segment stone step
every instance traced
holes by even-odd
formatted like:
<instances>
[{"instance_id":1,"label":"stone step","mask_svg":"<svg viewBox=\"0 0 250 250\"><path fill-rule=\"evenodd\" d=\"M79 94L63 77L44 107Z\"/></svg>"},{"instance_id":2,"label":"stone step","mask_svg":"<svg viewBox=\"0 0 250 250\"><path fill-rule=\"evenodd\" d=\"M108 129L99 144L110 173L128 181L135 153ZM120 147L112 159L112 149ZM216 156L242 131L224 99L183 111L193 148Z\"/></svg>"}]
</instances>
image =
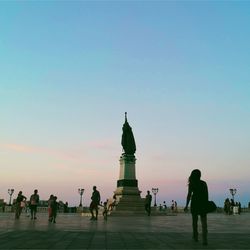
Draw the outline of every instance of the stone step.
<instances>
[{"instance_id":1,"label":"stone step","mask_svg":"<svg viewBox=\"0 0 250 250\"><path fill-rule=\"evenodd\" d=\"M123 206L118 206L114 209L119 210L144 210L144 206L137 206L125 205Z\"/></svg>"},{"instance_id":2,"label":"stone step","mask_svg":"<svg viewBox=\"0 0 250 250\"><path fill-rule=\"evenodd\" d=\"M139 196L127 195L125 195L121 197L111 213L112 216L134 216L141 215L146 216L144 204L144 199L143 199Z\"/></svg>"},{"instance_id":3,"label":"stone step","mask_svg":"<svg viewBox=\"0 0 250 250\"><path fill-rule=\"evenodd\" d=\"M146 216L146 212L143 210L136 211L126 210L113 210L110 214L110 216Z\"/></svg>"},{"instance_id":4,"label":"stone step","mask_svg":"<svg viewBox=\"0 0 250 250\"><path fill-rule=\"evenodd\" d=\"M132 208L143 208L144 210L144 202L138 201L140 200L134 201L124 200L120 200L116 207L117 209L125 207Z\"/></svg>"},{"instance_id":5,"label":"stone step","mask_svg":"<svg viewBox=\"0 0 250 250\"><path fill-rule=\"evenodd\" d=\"M124 210L133 211L138 211L145 210L143 206L134 206L129 205L125 206L118 206L114 208L114 211Z\"/></svg>"},{"instance_id":6,"label":"stone step","mask_svg":"<svg viewBox=\"0 0 250 250\"><path fill-rule=\"evenodd\" d=\"M129 204L133 205L137 204L144 205L144 202L138 201L131 201L127 200L123 200L116 203L119 204Z\"/></svg>"}]
</instances>

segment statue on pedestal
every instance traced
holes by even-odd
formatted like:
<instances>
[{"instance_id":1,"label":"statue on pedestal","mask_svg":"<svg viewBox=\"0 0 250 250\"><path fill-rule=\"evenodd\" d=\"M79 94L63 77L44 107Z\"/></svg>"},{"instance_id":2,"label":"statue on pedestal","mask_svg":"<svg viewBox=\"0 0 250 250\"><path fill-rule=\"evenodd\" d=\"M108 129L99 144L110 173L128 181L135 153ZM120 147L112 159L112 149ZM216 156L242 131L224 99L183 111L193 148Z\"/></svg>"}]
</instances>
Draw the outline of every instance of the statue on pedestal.
<instances>
[{"instance_id":1,"label":"statue on pedestal","mask_svg":"<svg viewBox=\"0 0 250 250\"><path fill-rule=\"evenodd\" d=\"M131 128L127 120L127 112L125 112L125 122L122 128L123 134L122 132L121 144L123 148L123 152L119 159L120 165L120 169L119 178L117 181L117 187L114 193L116 197L116 203L115 210L111 213L130 214L136 214L140 213L145 214L144 207L144 202L140 195L141 192L138 187L138 182L136 178L136 173L135 169L136 165L136 157L135 159L136 146L134 136Z\"/></svg>"}]
</instances>

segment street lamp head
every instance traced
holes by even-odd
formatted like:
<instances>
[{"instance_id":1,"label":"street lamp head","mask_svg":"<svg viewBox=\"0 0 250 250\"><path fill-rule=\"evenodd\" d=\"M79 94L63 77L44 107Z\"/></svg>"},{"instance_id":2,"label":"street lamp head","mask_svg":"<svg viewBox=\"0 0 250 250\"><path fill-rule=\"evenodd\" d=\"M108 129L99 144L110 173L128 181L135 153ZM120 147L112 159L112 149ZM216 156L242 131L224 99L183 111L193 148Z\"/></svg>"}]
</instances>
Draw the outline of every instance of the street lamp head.
<instances>
[{"instance_id":1,"label":"street lamp head","mask_svg":"<svg viewBox=\"0 0 250 250\"><path fill-rule=\"evenodd\" d=\"M152 192L153 194L157 194L159 190L158 188L152 188Z\"/></svg>"},{"instance_id":2,"label":"street lamp head","mask_svg":"<svg viewBox=\"0 0 250 250\"><path fill-rule=\"evenodd\" d=\"M9 196L10 194L11 196L14 192L14 189L12 188L13 189L8 189Z\"/></svg>"},{"instance_id":3,"label":"street lamp head","mask_svg":"<svg viewBox=\"0 0 250 250\"><path fill-rule=\"evenodd\" d=\"M78 188L78 192L81 196L83 194L84 190L83 188Z\"/></svg>"},{"instance_id":4,"label":"street lamp head","mask_svg":"<svg viewBox=\"0 0 250 250\"><path fill-rule=\"evenodd\" d=\"M236 194L237 190L238 189L232 188L229 189L229 190L232 196L234 196Z\"/></svg>"}]
</instances>

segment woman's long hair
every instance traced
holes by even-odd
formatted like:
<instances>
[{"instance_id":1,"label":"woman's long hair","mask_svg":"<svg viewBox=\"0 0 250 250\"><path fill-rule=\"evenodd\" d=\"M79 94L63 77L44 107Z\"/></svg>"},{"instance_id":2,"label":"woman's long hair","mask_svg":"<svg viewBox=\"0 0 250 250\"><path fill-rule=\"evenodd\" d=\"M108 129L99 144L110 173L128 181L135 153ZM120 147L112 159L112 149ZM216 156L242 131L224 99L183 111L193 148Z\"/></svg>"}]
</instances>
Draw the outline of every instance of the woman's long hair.
<instances>
[{"instance_id":1,"label":"woman's long hair","mask_svg":"<svg viewBox=\"0 0 250 250\"><path fill-rule=\"evenodd\" d=\"M199 181L200 181L201 175L201 171L198 169L196 169L192 171L190 177L189 175L188 184L193 186L194 185Z\"/></svg>"}]
</instances>

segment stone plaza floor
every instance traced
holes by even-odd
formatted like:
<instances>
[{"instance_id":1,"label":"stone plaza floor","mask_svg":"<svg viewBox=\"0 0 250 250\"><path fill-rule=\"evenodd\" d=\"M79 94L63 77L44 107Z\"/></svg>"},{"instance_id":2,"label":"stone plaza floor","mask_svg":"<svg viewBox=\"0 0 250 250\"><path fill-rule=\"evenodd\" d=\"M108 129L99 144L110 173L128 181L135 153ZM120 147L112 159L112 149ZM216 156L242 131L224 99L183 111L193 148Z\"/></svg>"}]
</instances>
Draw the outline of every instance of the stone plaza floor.
<instances>
[{"instance_id":1,"label":"stone plaza floor","mask_svg":"<svg viewBox=\"0 0 250 250\"><path fill-rule=\"evenodd\" d=\"M90 221L89 218L80 214L59 214L55 225L48 222L47 214L38 214L38 219L34 221L22 214L20 220L15 220L13 214L7 213L0 213L0 249L102 249L250 249L250 213L243 213L240 215L225 215L220 213L208 214L208 246L202 246L201 241L197 242L192 242L191 221L191 215L182 213L175 215L148 216L126 217L114 217L110 216L106 222L100 215L99 221Z\"/></svg>"}]
</instances>

